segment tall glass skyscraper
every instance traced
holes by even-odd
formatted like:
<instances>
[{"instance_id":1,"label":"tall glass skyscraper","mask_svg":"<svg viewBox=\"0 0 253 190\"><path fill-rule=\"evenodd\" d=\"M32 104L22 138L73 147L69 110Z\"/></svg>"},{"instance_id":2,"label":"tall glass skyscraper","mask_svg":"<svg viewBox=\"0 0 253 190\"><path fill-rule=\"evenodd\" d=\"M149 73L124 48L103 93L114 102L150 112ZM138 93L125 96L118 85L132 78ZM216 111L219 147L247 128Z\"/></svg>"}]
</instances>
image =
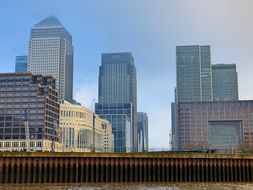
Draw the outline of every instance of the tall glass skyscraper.
<instances>
[{"instance_id":1,"label":"tall glass skyscraper","mask_svg":"<svg viewBox=\"0 0 253 190\"><path fill-rule=\"evenodd\" d=\"M236 148L239 149L253 149L243 138L250 133L243 134L243 132L248 130L247 122L243 121L250 118L243 118L242 115L245 116L251 115L251 108L246 106L252 106L252 102L248 101L238 101L238 85L236 68L236 64L223 64L211 65L210 50L210 46L178 46L176 50L177 56L177 84L175 102L171 104L172 130L172 146L173 150L182 150L207 149L224 150ZM250 139L250 137L245 137L246 139ZM250 113L245 112L250 111Z\"/></svg>"},{"instance_id":2,"label":"tall glass skyscraper","mask_svg":"<svg viewBox=\"0 0 253 190\"><path fill-rule=\"evenodd\" d=\"M211 65L210 46L205 46L194 45L190 46L176 46L176 57L177 79L177 99L179 102L186 101L207 101L212 100L212 90L211 69Z\"/></svg>"},{"instance_id":3,"label":"tall glass skyscraper","mask_svg":"<svg viewBox=\"0 0 253 190\"><path fill-rule=\"evenodd\" d=\"M189 45L187 46L176 46L176 78L175 101L171 105L171 114L172 120L171 118L172 132L172 149L177 150L179 146L178 116L177 115L178 103L184 102L213 101L212 82L211 58L210 51L210 46Z\"/></svg>"},{"instance_id":4,"label":"tall glass skyscraper","mask_svg":"<svg viewBox=\"0 0 253 190\"><path fill-rule=\"evenodd\" d=\"M27 66L28 56L16 56L15 65L15 72L27 72Z\"/></svg>"},{"instance_id":5,"label":"tall glass skyscraper","mask_svg":"<svg viewBox=\"0 0 253 190\"><path fill-rule=\"evenodd\" d=\"M234 64L219 64L215 65L212 65L212 75L213 95L213 99L218 101L225 100L238 100L238 81L237 76L236 65Z\"/></svg>"},{"instance_id":6,"label":"tall glass skyscraper","mask_svg":"<svg viewBox=\"0 0 253 190\"><path fill-rule=\"evenodd\" d=\"M130 149L136 152L137 148L137 125L136 120L137 110L136 73L136 69L134 63L134 59L131 53L125 52L127 53L108 53L102 54L102 64L99 69L99 92L98 96L99 100L95 107L95 112L101 116L107 118L112 124L115 141L115 152L123 152L128 149L127 144L128 141L127 136L127 123L124 121L126 120L130 121L130 139L131 145ZM121 135L126 136L121 139ZM121 147L118 150L117 147Z\"/></svg>"},{"instance_id":7,"label":"tall glass skyscraper","mask_svg":"<svg viewBox=\"0 0 253 190\"><path fill-rule=\"evenodd\" d=\"M59 93L59 100L66 100L72 103L73 95L73 54L72 37L64 27L55 17L51 16L46 18L34 26L31 30L30 36L29 51L28 71L34 73L47 75L55 77L57 81L57 89Z\"/></svg>"}]
</instances>

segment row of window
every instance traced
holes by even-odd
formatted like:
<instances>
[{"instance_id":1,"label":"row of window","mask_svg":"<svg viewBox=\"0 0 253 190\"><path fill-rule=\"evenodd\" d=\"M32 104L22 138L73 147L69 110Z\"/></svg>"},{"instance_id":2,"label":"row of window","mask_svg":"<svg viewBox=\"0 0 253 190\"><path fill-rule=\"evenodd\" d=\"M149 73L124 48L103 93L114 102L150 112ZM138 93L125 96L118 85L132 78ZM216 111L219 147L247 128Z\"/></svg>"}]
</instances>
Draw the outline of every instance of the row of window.
<instances>
[{"instance_id":1,"label":"row of window","mask_svg":"<svg viewBox=\"0 0 253 190\"><path fill-rule=\"evenodd\" d=\"M3 147L9 148L13 147L15 148L19 148L19 147L23 148L27 147L27 142L17 142L13 141L15 142L0 142L0 148L5 148ZM43 143L41 142L30 142L29 146L32 147L42 147Z\"/></svg>"}]
</instances>

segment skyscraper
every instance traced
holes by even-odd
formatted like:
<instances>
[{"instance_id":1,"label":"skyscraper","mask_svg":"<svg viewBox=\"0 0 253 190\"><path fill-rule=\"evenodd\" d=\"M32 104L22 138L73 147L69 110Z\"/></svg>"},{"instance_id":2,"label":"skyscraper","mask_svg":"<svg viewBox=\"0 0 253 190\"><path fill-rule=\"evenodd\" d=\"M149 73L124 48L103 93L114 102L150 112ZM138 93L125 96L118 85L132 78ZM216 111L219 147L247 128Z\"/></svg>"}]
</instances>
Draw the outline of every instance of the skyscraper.
<instances>
[{"instance_id":1,"label":"skyscraper","mask_svg":"<svg viewBox=\"0 0 253 190\"><path fill-rule=\"evenodd\" d=\"M215 65L212 65L212 75L213 95L213 99L221 101L222 100L238 100L238 83L237 76L236 65L234 64L219 64Z\"/></svg>"},{"instance_id":2,"label":"skyscraper","mask_svg":"<svg viewBox=\"0 0 253 190\"><path fill-rule=\"evenodd\" d=\"M171 129L172 135L170 140L172 143L172 150L178 150L179 144L178 146L179 141L178 136L179 132L178 134L177 119L177 104L176 102L172 102L171 105Z\"/></svg>"},{"instance_id":3,"label":"skyscraper","mask_svg":"<svg viewBox=\"0 0 253 190\"><path fill-rule=\"evenodd\" d=\"M169 140L172 144L172 150L177 150L178 148L178 136L177 119L177 88L174 88L174 102L171 103L171 133L172 133Z\"/></svg>"},{"instance_id":4,"label":"skyscraper","mask_svg":"<svg viewBox=\"0 0 253 190\"><path fill-rule=\"evenodd\" d=\"M59 93L59 100L66 100L72 103L73 95L73 54L72 37L64 27L55 17L51 16L46 18L37 24L31 29L29 47L29 52L28 71L35 73L48 75L56 77L57 83L57 89Z\"/></svg>"},{"instance_id":5,"label":"skyscraper","mask_svg":"<svg viewBox=\"0 0 253 190\"><path fill-rule=\"evenodd\" d=\"M27 66L28 56L16 56L15 65L15 72L27 72Z\"/></svg>"},{"instance_id":6,"label":"skyscraper","mask_svg":"<svg viewBox=\"0 0 253 190\"><path fill-rule=\"evenodd\" d=\"M234 148L239 149L252 149L251 145L243 138L247 139L251 137L245 137L250 134L244 132L248 127L244 120L247 120L248 112L252 112L252 101L238 101L238 85L236 68L236 64L220 64L211 66L210 51L210 46L179 46L177 49L177 84L175 103L171 103L172 131L172 146L173 150L178 150L211 149L222 151L230 151ZM247 117L242 117L242 115Z\"/></svg>"},{"instance_id":7,"label":"skyscraper","mask_svg":"<svg viewBox=\"0 0 253 190\"><path fill-rule=\"evenodd\" d=\"M178 107L178 103L183 102L211 101L213 100L212 83L211 57L210 52L210 46L191 45L187 46L176 46L176 81L175 98L175 102L171 104L171 114L172 120L171 118L172 134L172 149L177 150L179 146L179 142L178 119L177 113Z\"/></svg>"},{"instance_id":8,"label":"skyscraper","mask_svg":"<svg viewBox=\"0 0 253 190\"><path fill-rule=\"evenodd\" d=\"M190 46L176 46L176 57L177 79L177 99L179 102L186 101L207 101L212 100L212 90L211 69L211 65L210 46L205 46L194 45Z\"/></svg>"},{"instance_id":9,"label":"skyscraper","mask_svg":"<svg viewBox=\"0 0 253 190\"><path fill-rule=\"evenodd\" d=\"M138 152L141 152L148 151L148 117L146 113L141 112L137 112L137 126L138 142Z\"/></svg>"},{"instance_id":10,"label":"skyscraper","mask_svg":"<svg viewBox=\"0 0 253 190\"><path fill-rule=\"evenodd\" d=\"M134 59L131 53L108 53L102 54L102 64L99 69L99 92L98 97L100 102L96 104L95 109L96 113L109 120L112 125L114 135L115 151L119 152L123 152L130 148L135 151L137 147L137 125L136 120L137 110L136 73L136 69L134 63ZM130 137L128 134L128 122L130 122ZM131 147L127 147L129 140Z\"/></svg>"}]
</instances>

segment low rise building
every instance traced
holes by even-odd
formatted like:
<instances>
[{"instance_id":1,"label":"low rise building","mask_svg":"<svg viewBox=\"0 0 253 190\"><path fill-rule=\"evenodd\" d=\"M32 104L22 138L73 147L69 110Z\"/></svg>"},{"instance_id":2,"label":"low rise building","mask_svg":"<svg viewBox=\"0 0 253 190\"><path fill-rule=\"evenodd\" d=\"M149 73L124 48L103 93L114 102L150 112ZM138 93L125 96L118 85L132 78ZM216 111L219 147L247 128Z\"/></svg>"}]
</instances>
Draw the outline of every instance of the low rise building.
<instances>
[{"instance_id":1,"label":"low rise building","mask_svg":"<svg viewBox=\"0 0 253 190\"><path fill-rule=\"evenodd\" d=\"M114 136L114 152L130 152L131 150L131 119L132 118L128 117L132 115L132 103L97 103L95 104L95 108L96 114L97 114L102 118L108 120L112 125L112 129Z\"/></svg>"},{"instance_id":2,"label":"low rise building","mask_svg":"<svg viewBox=\"0 0 253 190\"><path fill-rule=\"evenodd\" d=\"M216 150L220 152L232 152L236 151L253 152L253 100L242 100L238 101L234 100L234 101L194 102L183 102L177 103L176 117L177 121L176 130L174 133L179 133L174 137L179 137L172 142L177 145L179 150L198 150L209 149Z\"/></svg>"},{"instance_id":3,"label":"low rise building","mask_svg":"<svg viewBox=\"0 0 253 190\"><path fill-rule=\"evenodd\" d=\"M103 140L104 130L102 127L103 123L106 123L107 121L100 118L95 113L88 109L78 104L72 104L66 101L60 101L60 127L62 131L62 136L63 152L88 152L95 151L100 152L104 150L104 144ZM109 121L108 123L108 127L109 129Z\"/></svg>"}]
</instances>

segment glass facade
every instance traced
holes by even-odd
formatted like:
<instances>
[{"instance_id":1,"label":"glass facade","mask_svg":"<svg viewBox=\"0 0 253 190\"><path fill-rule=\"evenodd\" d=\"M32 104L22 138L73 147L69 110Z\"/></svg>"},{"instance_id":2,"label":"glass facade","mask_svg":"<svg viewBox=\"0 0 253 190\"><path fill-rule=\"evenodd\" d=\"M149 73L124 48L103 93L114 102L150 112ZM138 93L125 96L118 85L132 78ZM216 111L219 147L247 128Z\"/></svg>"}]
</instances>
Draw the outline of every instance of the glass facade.
<instances>
[{"instance_id":1,"label":"glass facade","mask_svg":"<svg viewBox=\"0 0 253 190\"><path fill-rule=\"evenodd\" d=\"M210 46L204 46L195 45L191 46L176 46L176 58L177 80L177 101L207 101L212 100L212 90L211 69L211 65Z\"/></svg>"},{"instance_id":2,"label":"glass facade","mask_svg":"<svg viewBox=\"0 0 253 190\"><path fill-rule=\"evenodd\" d=\"M132 150L135 151L137 150L137 110L136 73L136 69L134 63L134 59L131 53L125 52L127 53L106 53L102 54L102 64L99 69L99 94L98 92L99 103L107 105L108 104L114 105L119 105L126 103L129 105L131 104L131 114L127 115L129 119L130 123L130 139ZM108 113L99 113L96 106L95 112L100 115L106 114ZM117 127L112 121L112 125L115 131ZM124 108L116 108L124 113ZM114 133L114 138L117 139L117 134ZM115 141L115 147L117 147L118 141ZM117 118L118 113L115 113Z\"/></svg>"},{"instance_id":3,"label":"glass facade","mask_svg":"<svg viewBox=\"0 0 253 190\"><path fill-rule=\"evenodd\" d=\"M213 95L213 99L218 101L221 100L238 100L238 81L237 76L236 65L234 64L219 64L215 65L212 65L212 75Z\"/></svg>"},{"instance_id":4,"label":"glass facade","mask_svg":"<svg viewBox=\"0 0 253 190\"><path fill-rule=\"evenodd\" d=\"M203 102L193 102L181 103L183 102L177 104L177 125L179 149L182 150L205 149L213 148L213 146L220 150L227 149L230 145L230 151L232 148L239 151L253 151L253 101L249 100L248 101L225 101ZM232 138L230 143L227 139L227 144L220 143L220 146L216 147L219 142L216 141L217 139L224 140L224 139L217 135L218 131L226 138ZM216 122L224 122L223 125ZM240 141L238 144L238 138Z\"/></svg>"},{"instance_id":5,"label":"glass facade","mask_svg":"<svg viewBox=\"0 0 253 190\"><path fill-rule=\"evenodd\" d=\"M174 101L172 104L171 102L171 120L172 138L171 136L172 140L171 138L172 146L172 150L177 150L179 149L178 138L178 134L177 119L177 105Z\"/></svg>"},{"instance_id":6,"label":"glass facade","mask_svg":"<svg viewBox=\"0 0 253 190\"><path fill-rule=\"evenodd\" d=\"M112 125L112 131L114 135L114 151L117 152L130 152L131 150L131 119L130 119L132 115L132 103L96 103L95 106L96 113L102 118L103 118L109 121Z\"/></svg>"},{"instance_id":7,"label":"glass facade","mask_svg":"<svg viewBox=\"0 0 253 190\"><path fill-rule=\"evenodd\" d=\"M227 120L225 121L209 121L208 126L208 143L210 148L213 149L231 149L242 146L241 145L242 137L242 121L236 121L230 120L232 121Z\"/></svg>"},{"instance_id":8,"label":"glass facade","mask_svg":"<svg viewBox=\"0 0 253 190\"><path fill-rule=\"evenodd\" d=\"M27 68L28 56L16 56L15 67L15 72L27 72Z\"/></svg>"},{"instance_id":9,"label":"glass facade","mask_svg":"<svg viewBox=\"0 0 253 190\"><path fill-rule=\"evenodd\" d=\"M200 56L201 74L201 87L202 101L209 101L213 99L212 94L212 85L211 74L212 76L211 67L211 59L210 46L200 46Z\"/></svg>"},{"instance_id":10,"label":"glass facade","mask_svg":"<svg viewBox=\"0 0 253 190\"><path fill-rule=\"evenodd\" d=\"M46 18L37 24L31 29L29 47L29 52L28 71L33 73L46 75L53 76L57 81L56 89L58 90L58 96L59 100L66 100L72 103L73 99L73 54L72 37L60 22L53 16Z\"/></svg>"},{"instance_id":11,"label":"glass facade","mask_svg":"<svg viewBox=\"0 0 253 190\"><path fill-rule=\"evenodd\" d=\"M25 112L28 112L29 135L30 140L36 141L41 140L45 140L52 141L53 138L57 142L59 142L61 137L59 130L59 107L55 85L56 82L54 78L40 75L34 75L30 73L2 73L0 76L0 149L4 148L4 144L7 140L10 144L18 142L19 146L14 148L12 145L9 146L10 150L24 148L21 141L25 139ZM43 150L42 144L40 144L40 150Z\"/></svg>"},{"instance_id":12,"label":"glass facade","mask_svg":"<svg viewBox=\"0 0 253 190\"><path fill-rule=\"evenodd\" d=\"M141 112L137 112L137 123L138 139L138 152L141 152L148 151L148 117L146 113Z\"/></svg>"}]
</instances>

